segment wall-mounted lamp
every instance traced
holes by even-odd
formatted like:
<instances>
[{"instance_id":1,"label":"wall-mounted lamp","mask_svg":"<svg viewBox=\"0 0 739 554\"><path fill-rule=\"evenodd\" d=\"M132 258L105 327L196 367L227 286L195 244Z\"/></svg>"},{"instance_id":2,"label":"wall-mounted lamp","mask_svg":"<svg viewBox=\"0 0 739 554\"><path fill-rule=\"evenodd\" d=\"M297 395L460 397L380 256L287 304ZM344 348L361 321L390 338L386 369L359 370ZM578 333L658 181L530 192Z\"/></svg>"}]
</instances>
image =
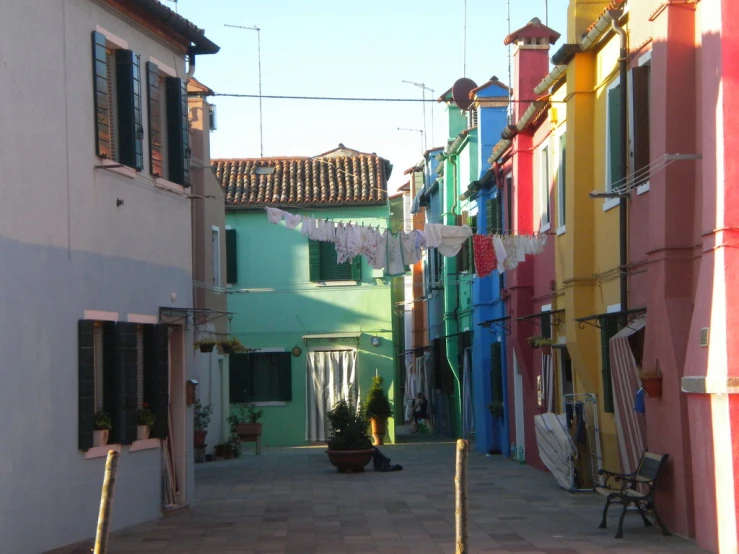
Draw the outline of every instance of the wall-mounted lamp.
<instances>
[{"instance_id":1,"label":"wall-mounted lamp","mask_svg":"<svg viewBox=\"0 0 739 554\"><path fill-rule=\"evenodd\" d=\"M372 336L371 341L372 346L377 347L379 347L381 342L381 339L378 337L373 337Z\"/></svg>"}]
</instances>

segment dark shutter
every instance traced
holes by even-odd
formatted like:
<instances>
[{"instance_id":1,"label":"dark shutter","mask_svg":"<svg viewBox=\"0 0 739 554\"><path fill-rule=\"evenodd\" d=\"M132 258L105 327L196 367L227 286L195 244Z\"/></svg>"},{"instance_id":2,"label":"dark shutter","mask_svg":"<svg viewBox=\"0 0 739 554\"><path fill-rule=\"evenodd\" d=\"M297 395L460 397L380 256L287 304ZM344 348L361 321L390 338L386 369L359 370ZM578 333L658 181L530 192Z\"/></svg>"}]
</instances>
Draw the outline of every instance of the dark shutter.
<instances>
[{"instance_id":1,"label":"dark shutter","mask_svg":"<svg viewBox=\"0 0 739 554\"><path fill-rule=\"evenodd\" d=\"M491 345L491 369L490 373L491 383L491 402L503 402L503 384L502 363L501 342L493 342Z\"/></svg>"},{"instance_id":2,"label":"dark shutter","mask_svg":"<svg viewBox=\"0 0 739 554\"><path fill-rule=\"evenodd\" d=\"M559 226L566 226L566 133L563 133L560 139L560 148L559 181L559 195L558 200L560 208L560 219L558 223Z\"/></svg>"},{"instance_id":3,"label":"dark shutter","mask_svg":"<svg viewBox=\"0 0 739 554\"><path fill-rule=\"evenodd\" d=\"M143 370L143 402L149 405L149 407L156 415L156 367L155 334L155 325L143 325L143 347L144 351L143 358L144 365Z\"/></svg>"},{"instance_id":4,"label":"dark shutter","mask_svg":"<svg viewBox=\"0 0 739 554\"><path fill-rule=\"evenodd\" d=\"M157 177L163 177L162 140L163 125L162 124L162 102L159 72L157 65L151 62L147 62L146 66L147 76L147 86L149 143L150 165L150 170L151 174Z\"/></svg>"},{"instance_id":5,"label":"dark shutter","mask_svg":"<svg viewBox=\"0 0 739 554\"><path fill-rule=\"evenodd\" d=\"M542 336L550 339L552 338L551 315L548 311L544 311L540 317Z\"/></svg>"},{"instance_id":6,"label":"dark shutter","mask_svg":"<svg viewBox=\"0 0 739 554\"><path fill-rule=\"evenodd\" d=\"M226 229L226 284L234 284L238 281L237 258L237 244L236 229Z\"/></svg>"},{"instance_id":7,"label":"dark shutter","mask_svg":"<svg viewBox=\"0 0 739 554\"><path fill-rule=\"evenodd\" d=\"M497 234L501 232L500 213L500 206L499 197L487 199L485 206L486 210L486 228L488 234Z\"/></svg>"},{"instance_id":8,"label":"dark shutter","mask_svg":"<svg viewBox=\"0 0 739 554\"><path fill-rule=\"evenodd\" d=\"M309 278L311 282L316 282L321 280L321 267L320 244L318 241L309 240Z\"/></svg>"},{"instance_id":9,"label":"dark shutter","mask_svg":"<svg viewBox=\"0 0 739 554\"><path fill-rule=\"evenodd\" d=\"M320 258L320 280L325 281L345 281L352 280L352 264L345 262L342 264L337 264L337 254L335 244L328 242L319 242Z\"/></svg>"},{"instance_id":10,"label":"dark shutter","mask_svg":"<svg viewBox=\"0 0 739 554\"><path fill-rule=\"evenodd\" d=\"M251 354L241 353L229 355L229 399L230 403L240 403L246 401L246 391L249 387L249 382L250 374L249 370Z\"/></svg>"},{"instance_id":11,"label":"dark shutter","mask_svg":"<svg viewBox=\"0 0 739 554\"><path fill-rule=\"evenodd\" d=\"M618 331L618 318L614 316L607 316L601 319L601 340L602 362L603 400L604 411L610 413L614 413L613 390L610 361L609 346L609 341Z\"/></svg>"},{"instance_id":12,"label":"dark shutter","mask_svg":"<svg viewBox=\"0 0 739 554\"><path fill-rule=\"evenodd\" d=\"M78 449L87 450L93 446L94 414L95 410L94 397L95 386L94 379L94 358L93 333L94 321L80 320L78 324Z\"/></svg>"},{"instance_id":13,"label":"dark shutter","mask_svg":"<svg viewBox=\"0 0 739 554\"><path fill-rule=\"evenodd\" d=\"M114 393L111 417L116 434L117 442L121 444L130 444L136 439L137 379L137 323L118 322L115 328L115 345Z\"/></svg>"},{"instance_id":14,"label":"dark shutter","mask_svg":"<svg viewBox=\"0 0 739 554\"><path fill-rule=\"evenodd\" d=\"M115 332L116 322L110 321L102 321L103 335L103 366L102 370L103 382L103 410L111 417L112 427L110 431L109 443L114 444L119 442L120 430L116 417L117 405L116 392L117 388L116 361L116 334Z\"/></svg>"},{"instance_id":15,"label":"dark shutter","mask_svg":"<svg viewBox=\"0 0 739 554\"><path fill-rule=\"evenodd\" d=\"M361 264L362 256L357 256L350 262L351 268L351 281L361 281Z\"/></svg>"},{"instance_id":16,"label":"dark shutter","mask_svg":"<svg viewBox=\"0 0 739 554\"><path fill-rule=\"evenodd\" d=\"M609 137L610 181L607 185L608 191L613 187L617 187L623 184L624 175L622 170L623 148L620 131L621 119L621 107L620 88L622 84L613 88L608 91L608 107Z\"/></svg>"},{"instance_id":17,"label":"dark shutter","mask_svg":"<svg viewBox=\"0 0 739 554\"><path fill-rule=\"evenodd\" d=\"M186 84L179 78L167 77L165 81L166 85L166 93L168 156L169 180L184 186L190 186L190 155L189 130Z\"/></svg>"},{"instance_id":18,"label":"dark shutter","mask_svg":"<svg viewBox=\"0 0 739 554\"><path fill-rule=\"evenodd\" d=\"M153 410L156 418L153 436L162 439L168 437L169 425L169 352L168 348L169 344L169 340L168 329L166 325L159 324L154 326L153 338L155 373L154 378L154 391L155 397L153 405Z\"/></svg>"},{"instance_id":19,"label":"dark shutter","mask_svg":"<svg viewBox=\"0 0 739 554\"><path fill-rule=\"evenodd\" d=\"M291 369L292 359L290 352L279 353L279 388L277 400L284 401L292 401L292 373Z\"/></svg>"},{"instance_id":20,"label":"dark shutter","mask_svg":"<svg viewBox=\"0 0 739 554\"><path fill-rule=\"evenodd\" d=\"M141 88L140 57L130 50L117 49L115 53L116 67L117 101L118 114L117 121L119 152L119 161L124 165L134 168L139 171L143 168L143 141L144 133L142 123Z\"/></svg>"},{"instance_id":21,"label":"dark shutter","mask_svg":"<svg viewBox=\"0 0 739 554\"><path fill-rule=\"evenodd\" d=\"M95 118L96 155L105 158L112 159L110 115L109 110L108 79L108 73L106 39L102 33L92 32L93 75Z\"/></svg>"},{"instance_id":22,"label":"dark shutter","mask_svg":"<svg viewBox=\"0 0 739 554\"><path fill-rule=\"evenodd\" d=\"M650 64L632 69L633 89L634 151L634 172L641 170L650 164L650 101L649 97L650 89ZM649 172L637 176L637 183L646 182L649 178Z\"/></svg>"}]
</instances>

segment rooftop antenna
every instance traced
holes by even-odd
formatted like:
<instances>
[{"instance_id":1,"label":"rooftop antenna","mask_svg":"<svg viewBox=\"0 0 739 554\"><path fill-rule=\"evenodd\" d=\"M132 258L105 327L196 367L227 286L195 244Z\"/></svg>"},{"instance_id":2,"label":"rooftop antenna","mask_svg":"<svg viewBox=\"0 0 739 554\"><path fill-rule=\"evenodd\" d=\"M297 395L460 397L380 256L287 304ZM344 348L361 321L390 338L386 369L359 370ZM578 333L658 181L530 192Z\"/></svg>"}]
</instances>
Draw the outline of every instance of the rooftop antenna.
<instances>
[{"instance_id":1,"label":"rooftop antenna","mask_svg":"<svg viewBox=\"0 0 739 554\"><path fill-rule=\"evenodd\" d=\"M424 130L420 129L404 128L398 127L397 129L401 131L419 132L422 136L421 137L422 152L426 152L423 149L425 141L425 134Z\"/></svg>"},{"instance_id":2,"label":"rooftop antenna","mask_svg":"<svg viewBox=\"0 0 739 554\"><path fill-rule=\"evenodd\" d=\"M512 81L512 56L511 45L509 42L508 47L508 78L509 94L508 117L508 124L513 125L513 96L514 84ZM511 15L510 0L507 0L507 20L508 34L510 37L511 31Z\"/></svg>"},{"instance_id":3,"label":"rooftop antenna","mask_svg":"<svg viewBox=\"0 0 739 554\"><path fill-rule=\"evenodd\" d=\"M548 0L544 0L545 8L545 25L547 26L549 25L548 20Z\"/></svg>"},{"instance_id":4,"label":"rooftop antenna","mask_svg":"<svg viewBox=\"0 0 739 554\"><path fill-rule=\"evenodd\" d=\"M463 77L466 77L466 58L467 36L467 0L464 0L464 29L463 52Z\"/></svg>"},{"instance_id":5,"label":"rooftop antenna","mask_svg":"<svg viewBox=\"0 0 739 554\"><path fill-rule=\"evenodd\" d=\"M424 144L424 152L428 149L426 138L427 135L426 130L426 91L430 91L433 99L433 89L425 85L425 83L420 83L406 80L402 80L403 83L411 84L422 89L422 95L423 101L422 105L423 109L423 122ZM432 143L433 141L433 130L434 126L433 119L433 104L431 107L431 111Z\"/></svg>"},{"instance_id":6,"label":"rooftop antenna","mask_svg":"<svg viewBox=\"0 0 739 554\"><path fill-rule=\"evenodd\" d=\"M174 6L175 13L178 13L178 3L177 5L178 0L163 0L172 3L174 3L175 7Z\"/></svg>"},{"instance_id":7,"label":"rooftop antenna","mask_svg":"<svg viewBox=\"0 0 739 554\"><path fill-rule=\"evenodd\" d=\"M259 116L260 122L259 126L260 134L260 157L264 157L263 146L263 121L262 98L262 87L261 64L261 53L260 28L256 26L243 26L228 24L224 24L224 26L244 30L251 30L257 32L258 60L258 79L259 101Z\"/></svg>"}]
</instances>

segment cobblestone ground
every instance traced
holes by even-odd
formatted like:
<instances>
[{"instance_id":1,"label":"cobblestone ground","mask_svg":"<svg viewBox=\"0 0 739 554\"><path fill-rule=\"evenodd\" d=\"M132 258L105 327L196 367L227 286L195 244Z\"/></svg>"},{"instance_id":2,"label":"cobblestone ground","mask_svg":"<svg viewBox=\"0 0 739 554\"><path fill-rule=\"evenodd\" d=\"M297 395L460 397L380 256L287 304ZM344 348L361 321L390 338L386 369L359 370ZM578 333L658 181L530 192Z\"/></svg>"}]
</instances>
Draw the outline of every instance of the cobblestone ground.
<instances>
[{"instance_id":1,"label":"cobblestone ground","mask_svg":"<svg viewBox=\"0 0 739 554\"><path fill-rule=\"evenodd\" d=\"M382 447L382 452L405 469L399 472L375 473L370 465L365 473L340 474L328 463L323 448L264 448L261 456L256 456L250 448L241 459L196 465L196 499L192 506L155 521L112 533L109 550L111 554L158 552L186 554L239 553L454 553L454 481L455 445L450 442L426 442L423 436L414 437L416 442ZM624 540L614 539L619 510L614 508L607 530L598 529L603 501L593 493L571 494L559 488L551 476L504 458L469 454L469 553L537 552L554 554L601 553L703 552L692 542L675 536L664 538L657 527L645 528L637 514L627 514ZM90 553L90 543L55 550L53 554Z\"/></svg>"}]
</instances>

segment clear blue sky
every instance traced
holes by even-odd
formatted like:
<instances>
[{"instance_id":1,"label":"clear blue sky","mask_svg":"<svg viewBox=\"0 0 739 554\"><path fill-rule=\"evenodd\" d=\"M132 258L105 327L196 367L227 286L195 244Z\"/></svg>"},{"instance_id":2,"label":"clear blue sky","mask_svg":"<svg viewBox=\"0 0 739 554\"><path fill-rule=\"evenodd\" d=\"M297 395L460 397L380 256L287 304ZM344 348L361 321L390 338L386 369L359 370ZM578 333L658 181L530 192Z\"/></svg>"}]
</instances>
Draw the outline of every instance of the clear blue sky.
<instances>
[{"instance_id":1,"label":"clear blue sky","mask_svg":"<svg viewBox=\"0 0 739 554\"><path fill-rule=\"evenodd\" d=\"M401 82L405 80L425 83L438 97L463 75L465 0L375 0L371 2L344 0L178 0L176 10L204 30L209 38L222 47L218 55L198 57L195 77L218 93L258 93L257 32L224 27L224 23L261 27L262 90L265 95L421 98L422 89ZM392 190L405 182L403 171L422 158L421 132L399 131L398 127L423 129L423 109L420 103L380 103L263 99L264 156L316 155L335 148L340 143L360 151L375 152L395 165L389 184ZM480 85L494 75L508 83L508 49L502 44L508 29L506 0L467 0L467 46L466 75ZM219 129L212 134L212 157L259 157L259 100L216 97ZM545 21L545 0L511 0L511 29L517 29L536 16ZM445 107L434 103L434 138L431 133L431 104L426 107L427 147L446 145ZM548 0L549 26L566 36L566 0Z\"/></svg>"}]
</instances>

